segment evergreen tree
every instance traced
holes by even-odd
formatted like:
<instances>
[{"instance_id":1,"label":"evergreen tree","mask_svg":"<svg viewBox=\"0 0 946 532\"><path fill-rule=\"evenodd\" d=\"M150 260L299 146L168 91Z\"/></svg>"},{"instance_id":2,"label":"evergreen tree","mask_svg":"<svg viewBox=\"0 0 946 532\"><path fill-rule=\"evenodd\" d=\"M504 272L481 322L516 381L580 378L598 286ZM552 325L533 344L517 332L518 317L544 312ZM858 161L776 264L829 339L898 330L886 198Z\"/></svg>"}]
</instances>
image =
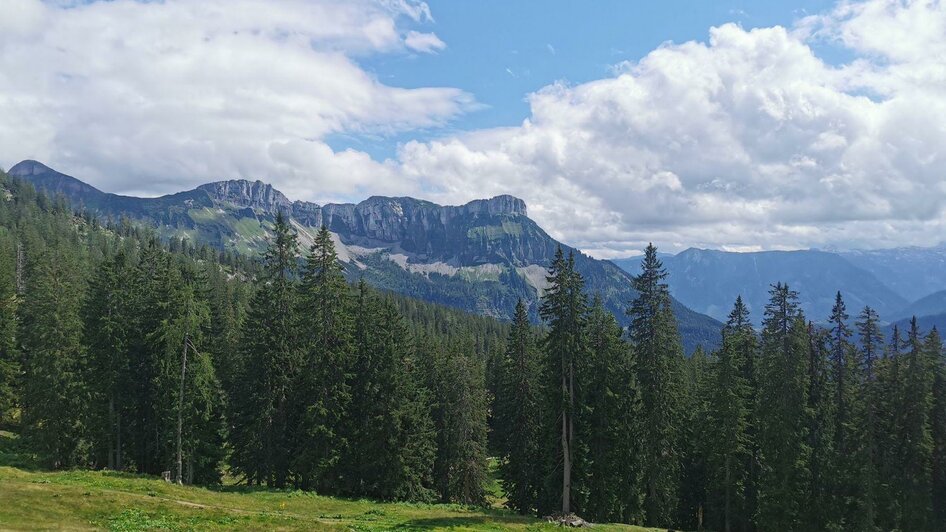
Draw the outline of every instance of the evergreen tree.
<instances>
[{"instance_id":1,"label":"evergreen tree","mask_svg":"<svg viewBox=\"0 0 946 532\"><path fill-rule=\"evenodd\" d=\"M354 331L354 362L352 367L351 402L348 415L349 453L345 464L344 477L349 485L345 488L347 492L389 499L426 500L432 497L432 470L436 443L428 396L416 367L409 334L397 309L390 303L370 293L365 283L360 282L355 306Z\"/></svg>"},{"instance_id":2,"label":"evergreen tree","mask_svg":"<svg viewBox=\"0 0 946 532\"><path fill-rule=\"evenodd\" d=\"M861 401L866 380L865 373L867 365L861 358L860 353L851 342L852 333L847 324L848 315L841 295L839 291L830 317L829 343L834 392L833 414L835 419L833 425L835 461L835 477L832 481L836 484L835 516L838 526L848 529L855 528L862 530L872 526L871 518L864 515L869 504L866 490L864 469L870 461L869 441L862 429L865 425L864 406Z\"/></svg>"},{"instance_id":3,"label":"evergreen tree","mask_svg":"<svg viewBox=\"0 0 946 532\"><path fill-rule=\"evenodd\" d=\"M932 517L931 496L932 485L931 466L933 446L929 415L933 406L932 387L933 383L931 365L922 341L916 318L911 319L907 342L908 351L906 357L901 398L899 409L902 425L897 435L899 440L900 470L897 489L902 519L900 526L905 530L930 530Z\"/></svg>"},{"instance_id":4,"label":"evergreen tree","mask_svg":"<svg viewBox=\"0 0 946 532\"><path fill-rule=\"evenodd\" d=\"M634 285L639 294L627 311L631 318L630 335L636 358L636 380L641 390L642 418L645 429L643 447L643 476L645 524L655 526L665 526L671 523L678 504L678 488L680 480L680 424L682 417L683 384L681 367L683 355L675 319L672 311L668 288L665 281L667 274L657 256L657 249L649 244L645 251L641 274L634 278Z\"/></svg>"},{"instance_id":5,"label":"evergreen tree","mask_svg":"<svg viewBox=\"0 0 946 532\"><path fill-rule=\"evenodd\" d=\"M808 377L808 446L811 451L807 466L809 477L807 489L807 499L802 518L805 530L840 530L839 494L841 486L839 476L839 459L835 445L835 424L837 420L835 385L832 364L829 360L832 337L829 331L817 329L809 322L807 338L809 342L807 371Z\"/></svg>"},{"instance_id":6,"label":"evergreen tree","mask_svg":"<svg viewBox=\"0 0 946 532\"><path fill-rule=\"evenodd\" d=\"M348 450L344 424L350 400L349 376L352 354L352 322L348 288L329 231L323 225L315 238L305 264L300 289L297 331L303 331L303 346L304 358L293 400L301 423L295 444L293 467L300 478L299 487L326 490L338 485L340 463Z\"/></svg>"},{"instance_id":7,"label":"evergreen tree","mask_svg":"<svg viewBox=\"0 0 946 532\"><path fill-rule=\"evenodd\" d=\"M544 463L547 472L544 493L539 500L539 513L552 513L557 507L564 515L573 512L573 470L581 457L576 438L576 420L579 410L577 401L581 377L578 373L586 352L584 333L587 308L583 278L575 271L573 251L567 258L559 247L547 276L549 286L543 296L540 312L549 329L544 342L544 367L545 411Z\"/></svg>"},{"instance_id":8,"label":"evergreen tree","mask_svg":"<svg viewBox=\"0 0 946 532\"><path fill-rule=\"evenodd\" d=\"M879 444L887 435L881 433L879 404L882 400L879 384L878 373L881 369L881 354L883 350L883 338L879 325L879 317L875 311L866 306L859 316L855 325L858 332L859 347L854 370L860 369L860 383L855 393L856 397L853 406L853 412L855 419L855 428L852 436L858 444L849 459L859 472L860 500L849 501L860 507L855 510L855 517L848 521L850 527L860 530L873 530L877 521L877 504L879 485L878 470L881 452Z\"/></svg>"},{"instance_id":9,"label":"evergreen tree","mask_svg":"<svg viewBox=\"0 0 946 532\"><path fill-rule=\"evenodd\" d=\"M903 388L902 373L903 358L902 351L904 343L898 326L894 324L891 336L881 359L876 366L876 387L877 429L876 433L878 482L876 487L877 515L877 527L882 530L899 529L902 518L902 509L897 491L900 485L898 478L901 474L902 460L898 447L903 430L903 418L901 409Z\"/></svg>"},{"instance_id":10,"label":"evergreen tree","mask_svg":"<svg viewBox=\"0 0 946 532\"><path fill-rule=\"evenodd\" d=\"M16 261L18 245L14 236L6 228L0 227L0 426L6 426L13 421L14 410L19 402L20 367L16 344L18 305L19 300L16 283L17 273Z\"/></svg>"},{"instance_id":11,"label":"evergreen tree","mask_svg":"<svg viewBox=\"0 0 946 532\"><path fill-rule=\"evenodd\" d=\"M442 501L473 505L484 505L486 501L485 483L487 478L486 461L487 401L485 383L485 365L472 354L473 350L470 339L460 339L433 351L435 359L432 361L435 399L435 409L434 418L438 435L436 460L434 466L434 481Z\"/></svg>"},{"instance_id":12,"label":"evergreen tree","mask_svg":"<svg viewBox=\"0 0 946 532\"><path fill-rule=\"evenodd\" d=\"M285 217L280 213L276 218L270 245L263 259L263 267L244 327L243 358L240 380L244 393L235 397L231 464L236 472L244 475L250 484L265 484L276 487L285 487L290 474L289 467L292 440L291 403L292 385L299 370L299 351L297 340L295 309L296 290L293 275L296 269L297 239Z\"/></svg>"},{"instance_id":13,"label":"evergreen tree","mask_svg":"<svg viewBox=\"0 0 946 532\"><path fill-rule=\"evenodd\" d=\"M131 289L133 271L124 252L118 252L115 256L103 262L92 277L84 310L85 322L85 340L89 353L85 377L90 389L90 409L87 422L93 443L93 460L97 465L120 470L125 467L123 439L127 441L128 422L126 399L131 393L129 386L134 376L130 368L131 355L130 348L134 332L130 318L134 312Z\"/></svg>"},{"instance_id":14,"label":"evergreen tree","mask_svg":"<svg viewBox=\"0 0 946 532\"><path fill-rule=\"evenodd\" d=\"M762 336L759 375L759 390L756 405L758 424L758 437L761 465L756 523L760 529L783 530L802 530L809 476L808 464L811 454L811 448L808 436L810 412L808 396L809 374L809 348L806 324L798 308L797 293L780 283L770 289L771 298L765 309Z\"/></svg>"},{"instance_id":15,"label":"evergreen tree","mask_svg":"<svg viewBox=\"0 0 946 532\"><path fill-rule=\"evenodd\" d=\"M82 342L82 325L80 314L84 281L79 258L62 247L57 246L38 256L30 268L22 309L23 313L20 335L24 369L23 404L24 437L43 465L54 468L62 468L85 464L87 459L87 446L83 415L87 394L81 378L85 354Z\"/></svg>"},{"instance_id":16,"label":"evergreen tree","mask_svg":"<svg viewBox=\"0 0 946 532\"><path fill-rule=\"evenodd\" d=\"M739 296L722 333L722 346L711 369L707 391L707 412L705 444L708 448L708 488L710 501L721 516L713 516L707 521L726 531L747 529L747 522L739 517L747 516L746 486L750 479L750 471L753 444L749 433L753 396L745 369L754 350L755 334L748 322L748 312Z\"/></svg>"},{"instance_id":17,"label":"evergreen tree","mask_svg":"<svg viewBox=\"0 0 946 532\"><path fill-rule=\"evenodd\" d=\"M639 489L640 464L636 457L640 455L642 429L639 425L640 400L635 382L630 347L622 338L623 332L613 315L604 309L601 297L595 296L587 319L586 336L588 355L583 365L588 378L581 396L582 419L580 435L586 443L588 460L585 468L583 513L586 518L603 522L639 522L641 518L641 493Z\"/></svg>"},{"instance_id":18,"label":"evergreen tree","mask_svg":"<svg viewBox=\"0 0 946 532\"><path fill-rule=\"evenodd\" d=\"M932 483L933 530L946 530L946 361L944 357L942 340L935 326L926 339L925 345L927 353L933 365L934 380L932 389L933 401L931 416L931 433L933 445L932 456L932 469L931 473Z\"/></svg>"},{"instance_id":19,"label":"evergreen tree","mask_svg":"<svg viewBox=\"0 0 946 532\"><path fill-rule=\"evenodd\" d=\"M540 367L535 338L524 303L518 300L505 354L500 365L494 411L497 446L501 454L499 472L507 498L507 506L523 514L531 513L535 510L541 483L541 476L536 466L540 461L540 446L542 416L540 401Z\"/></svg>"}]
</instances>

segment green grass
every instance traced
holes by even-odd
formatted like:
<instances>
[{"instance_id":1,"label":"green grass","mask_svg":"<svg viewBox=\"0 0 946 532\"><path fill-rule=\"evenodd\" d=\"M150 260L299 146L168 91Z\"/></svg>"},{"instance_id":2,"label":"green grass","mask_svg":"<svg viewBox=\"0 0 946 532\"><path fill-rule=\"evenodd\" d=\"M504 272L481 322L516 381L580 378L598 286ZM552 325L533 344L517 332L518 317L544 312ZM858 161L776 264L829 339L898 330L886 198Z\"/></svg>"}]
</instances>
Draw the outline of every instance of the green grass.
<instances>
[{"instance_id":1,"label":"green grass","mask_svg":"<svg viewBox=\"0 0 946 532\"><path fill-rule=\"evenodd\" d=\"M33 468L28 456L17 449L15 436L0 431L0 530L54 529L131 531L146 530L343 530L366 531L397 530L558 530L556 526L496 508L486 509L440 504L383 503L370 500L334 498L301 491L281 491L229 486L212 489L176 486L151 477L104 471L44 471ZM500 505L502 494L498 482L493 478L490 487L492 504ZM595 530L610 531L614 530L641 531L646 529L613 525L600 525Z\"/></svg>"}]
</instances>

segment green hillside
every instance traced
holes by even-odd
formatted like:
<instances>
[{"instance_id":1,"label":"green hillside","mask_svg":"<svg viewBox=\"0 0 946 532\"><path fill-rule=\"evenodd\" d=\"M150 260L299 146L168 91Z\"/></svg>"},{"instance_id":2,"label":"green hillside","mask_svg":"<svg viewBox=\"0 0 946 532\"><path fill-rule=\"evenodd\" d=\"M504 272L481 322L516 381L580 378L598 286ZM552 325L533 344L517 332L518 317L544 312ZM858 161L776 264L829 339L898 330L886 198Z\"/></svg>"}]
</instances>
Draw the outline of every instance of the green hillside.
<instances>
[{"instance_id":1,"label":"green hillside","mask_svg":"<svg viewBox=\"0 0 946 532\"><path fill-rule=\"evenodd\" d=\"M556 530L558 526L498 509L471 508L458 505L403 503L380 503L364 499L355 500L320 496L310 492L265 490L228 485L214 489L178 486L153 477L106 471L43 471L32 468L28 457L16 452L16 438L11 432L0 432L0 530L64 529L69 530L223 530L246 529L289 530ZM618 525L595 526L595 530L645 531L650 529Z\"/></svg>"}]
</instances>

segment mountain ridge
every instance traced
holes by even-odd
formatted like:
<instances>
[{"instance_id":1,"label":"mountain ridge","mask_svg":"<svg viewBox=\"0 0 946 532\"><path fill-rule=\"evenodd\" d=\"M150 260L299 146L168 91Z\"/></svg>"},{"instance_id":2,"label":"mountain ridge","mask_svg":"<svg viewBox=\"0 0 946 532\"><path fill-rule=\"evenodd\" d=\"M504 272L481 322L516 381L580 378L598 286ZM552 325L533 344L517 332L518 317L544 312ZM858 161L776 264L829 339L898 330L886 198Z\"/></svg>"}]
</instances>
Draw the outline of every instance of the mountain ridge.
<instances>
[{"instance_id":1,"label":"mountain ridge","mask_svg":"<svg viewBox=\"0 0 946 532\"><path fill-rule=\"evenodd\" d=\"M104 217L125 217L151 225L165 238L182 238L239 253L254 255L264 247L277 210L287 212L304 248L310 244L316 230L324 224L331 231L350 280L362 278L375 286L422 299L504 319L511 319L517 299L524 299L534 320L538 320L538 305L546 284L545 275L558 247L575 254L576 269L584 276L589 293L600 294L607 308L624 324L628 322L624 310L636 294L629 274L609 261L597 260L553 239L528 216L525 201L506 194L472 201L462 205L444 206L411 197L372 196L358 203L320 204L290 199L271 185L261 181L225 180L204 184L193 189L154 198L137 198L106 193L36 161L25 161L11 168L9 175L31 181L37 188L65 196L71 202ZM700 344L710 348L718 342L720 323L673 300L673 306L688 353Z\"/></svg>"}]
</instances>

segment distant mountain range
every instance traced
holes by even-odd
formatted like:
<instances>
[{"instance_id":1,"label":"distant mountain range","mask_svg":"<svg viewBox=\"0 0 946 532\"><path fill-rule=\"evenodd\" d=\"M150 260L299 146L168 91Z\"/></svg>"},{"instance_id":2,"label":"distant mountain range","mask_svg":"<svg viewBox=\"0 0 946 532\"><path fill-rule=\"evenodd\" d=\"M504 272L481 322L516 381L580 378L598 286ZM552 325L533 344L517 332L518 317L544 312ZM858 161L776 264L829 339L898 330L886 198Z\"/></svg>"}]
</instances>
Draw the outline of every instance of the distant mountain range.
<instances>
[{"instance_id":1,"label":"distant mountain range","mask_svg":"<svg viewBox=\"0 0 946 532\"><path fill-rule=\"evenodd\" d=\"M556 241L528 217L524 201L507 195L451 207L407 197L372 197L357 204L319 204L291 200L271 186L260 181L234 180L210 183L187 191L155 198L139 198L106 193L75 178L56 171L36 161L24 161L11 168L8 174L28 181L51 194L65 196L73 205L113 219L124 217L153 226L165 238L179 238L252 255L263 249L277 211L287 213L305 248L309 246L316 230L323 224L334 234L339 255L351 280L362 278L373 285L414 297L504 319L510 318L519 297L528 303L532 317L537 317L538 302L546 286L545 275L558 246L575 253L576 267L585 278L588 291L600 294L607 308L626 324L625 307L636 296L629 274L609 261L597 260ZM674 309L688 353L699 344L710 347L718 343L721 323L674 300Z\"/></svg>"},{"instance_id":2,"label":"distant mountain range","mask_svg":"<svg viewBox=\"0 0 946 532\"><path fill-rule=\"evenodd\" d=\"M826 320L832 308L836 292L841 291L850 315L854 316L866 305L873 307L888 322L907 320L913 316L929 316L946 313L946 247L922 248L911 247L871 251L834 252L814 250L753 252L741 253L691 248L674 255L663 255L662 260L669 273L669 283L672 294L686 306L724 321L737 295L741 295L750 308L754 323L761 323L770 285L777 282L784 282L799 293L801 306L808 318L817 322ZM640 257L613 261L631 274L639 271Z\"/></svg>"}]
</instances>

